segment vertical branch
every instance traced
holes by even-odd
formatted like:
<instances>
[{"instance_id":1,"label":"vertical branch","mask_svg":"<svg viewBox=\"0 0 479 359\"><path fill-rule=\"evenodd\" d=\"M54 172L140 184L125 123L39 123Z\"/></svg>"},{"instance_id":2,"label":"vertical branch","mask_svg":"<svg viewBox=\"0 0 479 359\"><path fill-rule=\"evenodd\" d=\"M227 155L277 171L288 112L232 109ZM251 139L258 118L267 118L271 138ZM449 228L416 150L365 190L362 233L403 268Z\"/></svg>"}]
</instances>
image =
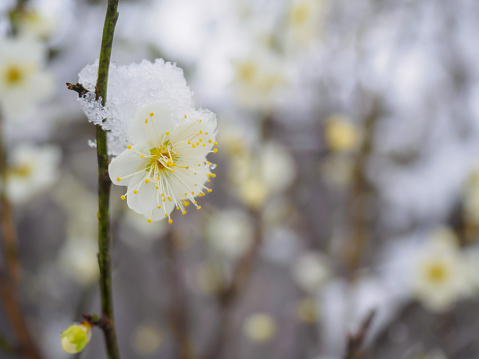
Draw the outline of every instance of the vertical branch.
<instances>
[{"instance_id":1,"label":"vertical branch","mask_svg":"<svg viewBox=\"0 0 479 359\"><path fill-rule=\"evenodd\" d=\"M171 227L165 239L165 242L167 258L166 262L169 282L169 287L171 292L170 297L170 303L168 312L170 328L177 341L179 348L179 353L178 358L183 359L190 359L194 358L194 350L189 331L188 324L188 316L186 298L187 298L182 285L181 273L180 272L178 255L175 240L175 232Z\"/></svg>"},{"instance_id":2,"label":"vertical branch","mask_svg":"<svg viewBox=\"0 0 479 359\"><path fill-rule=\"evenodd\" d=\"M230 284L222 289L219 293L218 297L219 311L219 322L215 337L212 344L207 351L204 359L211 359L220 358L227 343L227 336L229 329L232 315L231 311L239 298L240 294L246 286L251 276L253 266L263 238L261 216L256 210L252 214L256 221L254 225L255 231L252 244L244 255L239 259L234 271Z\"/></svg>"},{"instance_id":3,"label":"vertical branch","mask_svg":"<svg viewBox=\"0 0 479 359\"><path fill-rule=\"evenodd\" d=\"M111 183L108 172L109 159L108 155L107 136L107 132L97 125L96 131L98 169L98 202L99 206L98 215L98 230L99 252L98 256L100 272L100 284L103 320L108 324L102 327L104 334L109 359L119 359L119 353L114 322L113 309L111 268L111 252L110 220L109 205ZM108 76L115 27L118 17L118 13L117 9L119 0L108 0L108 2L103 31L99 63L98 77L96 87L96 93L97 99L101 98L103 107L106 103Z\"/></svg>"},{"instance_id":4,"label":"vertical branch","mask_svg":"<svg viewBox=\"0 0 479 359\"><path fill-rule=\"evenodd\" d=\"M371 113L366 117L364 136L355 165L353 169L353 180L350 198L348 206L349 214L350 229L349 233L350 237L350 241L347 245L345 253L349 277L353 277L355 272L361 264L362 259L371 235L369 213L370 215L369 202L367 196L370 188L366 175L366 167L373 145L373 139L377 122L380 116L380 105L376 100L372 106Z\"/></svg>"},{"instance_id":5,"label":"vertical branch","mask_svg":"<svg viewBox=\"0 0 479 359\"><path fill-rule=\"evenodd\" d=\"M7 197L6 190L7 171L6 150L3 141L3 134L0 130L0 175L2 185L0 187L0 223L2 235L2 239L5 252L5 268L0 268L0 295L4 305L5 311L20 346L20 349L28 359L41 359L41 354L31 334L24 316L18 296L18 284L20 272L20 268L17 245L17 235L13 215L12 207ZM2 125L0 120L0 129Z\"/></svg>"}]
</instances>

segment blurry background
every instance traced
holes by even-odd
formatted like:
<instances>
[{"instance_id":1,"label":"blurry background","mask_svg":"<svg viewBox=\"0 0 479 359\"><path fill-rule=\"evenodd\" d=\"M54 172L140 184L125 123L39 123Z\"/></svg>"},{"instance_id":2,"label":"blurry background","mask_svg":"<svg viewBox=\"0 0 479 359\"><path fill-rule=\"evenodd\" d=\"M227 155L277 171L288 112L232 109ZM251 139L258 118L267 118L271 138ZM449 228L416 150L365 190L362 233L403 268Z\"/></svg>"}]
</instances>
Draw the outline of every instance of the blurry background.
<instances>
[{"instance_id":1,"label":"blurry background","mask_svg":"<svg viewBox=\"0 0 479 359\"><path fill-rule=\"evenodd\" d=\"M174 224L148 222L127 208L117 187L112 189L113 239L113 284L117 328L122 358L181 358L185 359L296 358L336 359L344 357L349 333L355 333L372 311L376 311L364 343L367 358L469 359L479 357L479 243L479 42L479 2L472 0L268 0L121 0L112 58L118 65L161 57L183 68L198 107L207 107L218 115L218 153L209 160L218 164L210 195L201 201L203 210L174 217ZM68 358L61 348L60 333L84 313L100 314L96 254L96 156L88 141L94 138L94 128L82 113L75 92L67 91L65 82L76 83L78 71L98 58L106 1L40 0L0 1L0 109L4 146L7 156L5 191L14 207L21 267L20 298L34 335L46 358ZM9 93L7 84L21 77L2 68L8 56L28 57L36 61L36 76L20 91ZM80 355L84 358L106 358L102 333L94 328L92 341ZM0 337L15 341L4 309L0 313ZM0 351L0 359L18 357ZM7 37L19 44L6 48Z\"/></svg>"}]
</instances>

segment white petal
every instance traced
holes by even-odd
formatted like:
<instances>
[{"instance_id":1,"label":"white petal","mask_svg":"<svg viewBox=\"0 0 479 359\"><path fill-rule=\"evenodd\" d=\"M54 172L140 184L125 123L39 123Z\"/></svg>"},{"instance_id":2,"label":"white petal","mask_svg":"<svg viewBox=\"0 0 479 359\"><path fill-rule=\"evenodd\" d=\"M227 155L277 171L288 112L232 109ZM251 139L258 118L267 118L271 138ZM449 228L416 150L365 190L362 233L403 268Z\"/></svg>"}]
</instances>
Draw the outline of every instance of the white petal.
<instances>
[{"instance_id":1,"label":"white petal","mask_svg":"<svg viewBox=\"0 0 479 359\"><path fill-rule=\"evenodd\" d=\"M130 138L134 143L145 142L149 141L153 143L159 143L163 137L164 134L168 131L172 132L176 127L176 123L173 115L170 109L161 103L154 103L145 106L137 112L129 129L129 134ZM149 121L145 124L145 119ZM153 113L153 117L149 115Z\"/></svg>"},{"instance_id":2,"label":"white petal","mask_svg":"<svg viewBox=\"0 0 479 359\"><path fill-rule=\"evenodd\" d=\"M129 184L133 178L133 176L127 178L123 178L124 177L132 174L142 169L145 169L144 175L146 175L146 167L150 161L149 158L141 158L141 153L149 154L149 151L146 145L142 144L133 146L132 149L127 149L118 156L112 160L109 166L109 173L111 181L115 184L125 186ZM116 180L119 177L124 179L120 181Z\"/></svg>"},{"instance_id":3,"label":"white petal","mask_svg":"<svg viewBox=\"0 0 479 359\"><path fill-rule=\"evenodd\" d=\"M152 182L144 183L148 173L145 171L136 175L135 175L128 186L128 190L127 203L130 208L136 212L140 214L147 214L150 210L156 206L156 190L154 185ZM137 194L134 193L134 190L137 190Z\"/></svg>"}]
</instances>

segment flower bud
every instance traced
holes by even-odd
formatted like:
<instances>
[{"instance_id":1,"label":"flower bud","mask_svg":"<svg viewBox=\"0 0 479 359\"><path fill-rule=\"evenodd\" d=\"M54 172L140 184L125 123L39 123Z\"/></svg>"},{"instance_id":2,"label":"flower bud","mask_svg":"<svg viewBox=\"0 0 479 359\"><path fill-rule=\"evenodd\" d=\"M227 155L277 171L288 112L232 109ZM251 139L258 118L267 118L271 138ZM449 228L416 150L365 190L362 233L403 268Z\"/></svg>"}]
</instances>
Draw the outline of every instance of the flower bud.
<instances>
[{"instance_id":1,"label":"flower bud","mask_svg":"<svg viewBox=\"0 0 479 359\"><path fill-rule=\"evenodd\" d=\"M61 334L63 350L68 353L73 354L77 353L82 351L89 342L91 338L91 326L87 321L82 323L75 323L72 325Z\"/></svg>"}]
</instances>

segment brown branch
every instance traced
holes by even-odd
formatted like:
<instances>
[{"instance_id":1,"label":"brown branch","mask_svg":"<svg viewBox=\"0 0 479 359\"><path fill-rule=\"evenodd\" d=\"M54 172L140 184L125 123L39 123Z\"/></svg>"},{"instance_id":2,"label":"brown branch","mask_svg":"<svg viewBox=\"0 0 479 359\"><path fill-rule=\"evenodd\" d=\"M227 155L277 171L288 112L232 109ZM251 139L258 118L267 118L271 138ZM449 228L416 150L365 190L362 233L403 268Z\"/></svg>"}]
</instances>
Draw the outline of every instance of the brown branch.
<instances>
[{"instance_id":1,"label":"brown branch","mask_svg":"<svg viewBox=\"0 0 479 359\"><path fill-rule=\"evenodd\" d=\"M20 274L20 263L18 255L17 236L13 215L12 207L7 197L6 186L2 185L0 189L0 223L2 236L2 240L5 252L5 268L1 268L0 273L0 295L4 304L6 314L19 344L21 352L29 359L41 359L41 354L29 330L18 296L18 285ZM1 182L5 184L7 180L7 154L3 141L2 124L0 118L0 174Z\"/></svg>"},{"instance_id":2,"label":"brown branch","mask_svg":"<svg viewBox=\"0 0 479 359\"><path fill-rule=\"evenodd\" d=\"M349 233L349 240L346 244L345 252L348 275L351 279L354 278L355 272L360 266L372 234L371 233L370 212L371 214L370 202L368 197L371 187L366 175L367 162L373 149L373 141L377 122L380 117L382 109L377 99L373 104L370 112L365 121L365 127L364 136L353 170L353 175L351 193L348 204L350 228Z\"/></svg>"},{"instance_id":3,"label":"brown branch","mask_svg":"<svg viewBox=\"0 0 479 359\"><path fill-rule=\"evenodd\" d=\"M346 353L343 359L357 359L361 357L362 352L361 348L362 348L364 341L368 333L375 315L376 311L372 310L367 316L361 324L357 332L349 335L346 349Z\"/></svg>"},{"instance_id":4,"label":"brown branch","mask_svg":"<svg viewBox=\"0 0 479 359\"><path fill-rule=\"evenodd\" d=\"M67 82L66 84L68 89L74 91L78 93L79 97L81 97L85 95L90 91L83 87L83 85L79 83L74 84L70 83Z\"/></svg>"},{"instance_id":5,"label":"brown branch","mask_svg":"<svg viewBox=\"0 0 479 359\"><path fill-rule=\"evenodd\" d=\"M168 319L171 330L177 341L179 349L179 353L178 358L183 359L191 359L195 357L193 345L190 334L188 322L188 310L186 300L187 296L182 285L182 280L179 265L179 261L176 244L177 240L176 233L171 227L165 239L166 252L167 258L166 263L168 275L170 292L170 303L168 311Z\"/></svg>"},{"instance_id":6,"label":"brown branch","mask_svg":"<svg viewBox=\"0 0 479 359\"><path fill-rule=\"evenodd\" d=\"M252 215L255 220L255 231L253 241L251 245L243 256L239 260L234 270L232 278L229 284L220 291L217 298L219 307L219 319L218 328L215 332L215 338L205 354L204 359L213 359L221 357L226 346L227 338L231 320L231 311L250 280L252 271L259 249L261 245L263 236L262 231L261 215L256 211L252 211Z\"/></svg>"}]
</instances>

